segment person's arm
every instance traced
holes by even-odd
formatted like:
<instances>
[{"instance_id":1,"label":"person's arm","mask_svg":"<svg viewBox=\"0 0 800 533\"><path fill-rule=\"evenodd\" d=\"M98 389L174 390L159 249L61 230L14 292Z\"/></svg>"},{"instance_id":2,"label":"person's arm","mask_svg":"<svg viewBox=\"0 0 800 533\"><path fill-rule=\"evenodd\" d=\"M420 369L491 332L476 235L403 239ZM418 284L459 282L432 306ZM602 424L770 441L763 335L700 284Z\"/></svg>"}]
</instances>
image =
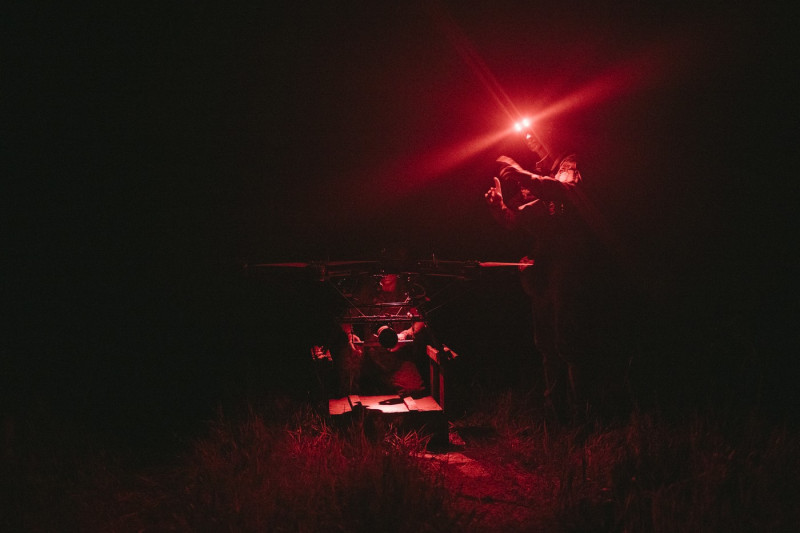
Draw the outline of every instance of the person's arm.
<instances>
[{"instance_id":1,"label":"person's arm","mask_svg":"<svg viewBox=\"0 0 800 533\"><path fill-rule=\"evenodd\" d=\"M574 185L562 182L552 177L539 175L531 172L524 169L512 159L505 156L500 156L497 161L503 164L499 173L501 178L514 180L522 186L528 188L533 195L538 198L545 201L556 201L560 202L567 201L574 190Z\"/></svg>"},{"instance_id":2,"label":"person's arm","mask_svg":"<svg viewBox=\"0 0 800 533\"><path fill-rule=\"evenodd\" d=\"M575 189L575 185L569 183L565 183L551 177L541 176L531 176L521 182L528 187L532 194L543 200L560 202L569 201Z\"/></svg>"},{"instance_id":3,"label":"person's arm","mask_svg":"<svg viewBox=\"0 0 800 533\"><path fill-rule=\"evenodd\" d=\"M412 340L422 331L425 326L424 322L420 321L414 321L410 327L397 333L398 341ZM403 342L398 342L398 344L388 350L391 352L395 352L401 349L403 345Z\"/></svg>"}]
</instances>

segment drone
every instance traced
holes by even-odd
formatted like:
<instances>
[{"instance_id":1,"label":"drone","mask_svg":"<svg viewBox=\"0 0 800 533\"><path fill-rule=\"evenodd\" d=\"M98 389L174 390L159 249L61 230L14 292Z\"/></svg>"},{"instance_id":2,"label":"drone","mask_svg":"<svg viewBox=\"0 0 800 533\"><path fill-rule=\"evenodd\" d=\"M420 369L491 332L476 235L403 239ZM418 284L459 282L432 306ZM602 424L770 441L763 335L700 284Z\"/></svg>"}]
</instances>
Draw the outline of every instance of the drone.
<instances>
[{"instance_id":1,"label":"drone","mask_svg":"<svg viewBox=\"0 0 800 533\"><path fill-rule=\"evenodd\" d=\"M431 315L446 304L442 299L452 285L477 280L486 270L530 267L527 263L470 260L466 261L440 260L434 256L429 259L402 263L387 261L356 260L260 263L244 266L247 272L259 276L280 279L286 278L308 284L327 284L333 291L340 304L339 323L374 332L384 326L402 326L417 322L427 323ZM391 300L375 301L375 295L386 295L380 288L387 282L397 283L401 289ZM396 341L386 334L379 339L384 347L393 346ZM367 335L367 339L376 340L375 335Z\"/></svg>"}]
</instances>

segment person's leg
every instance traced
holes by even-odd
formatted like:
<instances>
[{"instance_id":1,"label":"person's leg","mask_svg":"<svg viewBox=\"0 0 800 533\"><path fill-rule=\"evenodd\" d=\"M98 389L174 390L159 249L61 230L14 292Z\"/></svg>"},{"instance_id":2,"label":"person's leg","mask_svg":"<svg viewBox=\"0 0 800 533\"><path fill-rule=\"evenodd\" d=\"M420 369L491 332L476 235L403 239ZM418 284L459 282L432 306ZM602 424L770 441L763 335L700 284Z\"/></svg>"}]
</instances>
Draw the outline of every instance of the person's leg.
<instances>
[{"instance_id":1,"label":"person's leg","mask_svg":"<svg viewBox=\"0 0 800 533\"><path fill-rule=\"evenodd\" d=\"M595 325L588 313L588 296L583 285L585 280L577 274L575 270L566 265L560 271L553 284L554 331L556 351L567 366L568 386L568 402L571 415L574 421L585 419L591 408L592 396L592 387L596 380L592 372L593 361L598 357L598 346L594 339Z\"/></svg>"},{"instance_id":2,"label":"person's leg","mask_svg":"<svg viewBox=\"0 0 800 533\"><path fill-rule=\"evenodd\" d=\"M544 382L544 398L545 404L556 416L560 420L566 420L568 412L568 390L569 386L567 368L563 360L559 357L556 347L556 342L552 302L543 295L539 295L543 297L533 300L534 337L535 345L542 359L542 366Z\"/></svg>"},{"instance_id":3,"label":"person's leg","mask_svg":"<svg viewBox=\"0 0 800 533\"><path fill-rule=\"evenodd\" d=\"M522 273L523 288L531 299L534 344L542 360L542 367L544 383L544 404L555 416L558 420L565 421L567 402L566 394L568 385L567 370L557 351L556 340L554 294L551 279L554 274L548 262L542 261L535 266L525 269Z\"/></svg>"}]
</instances>

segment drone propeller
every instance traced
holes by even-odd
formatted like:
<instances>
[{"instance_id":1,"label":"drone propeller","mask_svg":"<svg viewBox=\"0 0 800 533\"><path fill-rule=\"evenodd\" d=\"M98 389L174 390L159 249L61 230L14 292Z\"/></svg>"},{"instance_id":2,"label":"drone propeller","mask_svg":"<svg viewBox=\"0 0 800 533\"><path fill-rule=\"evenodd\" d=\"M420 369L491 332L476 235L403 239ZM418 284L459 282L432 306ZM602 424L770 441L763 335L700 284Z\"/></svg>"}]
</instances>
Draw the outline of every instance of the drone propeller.
<instances>
[{"instance_id":1,"label":"drone propeller","mask_svg":"<svg viewBox=\"0 0 800 533\"><path fill-rule=\"evenodd\" d=\"M313 266L319 266L334 267L360 265L364 265L378 263L375 261L321 261L315 262L290 262L268 263L262 263L250 265L251 267L264 268L269 268L273 267L278 268L305 268Z\"/></svg>"},{"instance_id":2,"label":"drone propeller","mask_svg":"<svg viewBox=\"0 0 800 533\"><path fill-rule=\"evenodd\" d=\"M478 266L486 268L499 267L522 267L531 266L533 263L509 262L479 262Z\"/></svg>"},{"instance_id":3,"label":"drone propeller","mask_svg":"<svg viewBox=\"0 0 800 533\"><path fill-rule=\"evenodd\" d=\"M291 262L284 263L263 263L259 264L249 265L250 267L259 268L306 268L312 265L311 263Z\"/></svg>"},{"instance_id":4,"label":"drone propeller","mask_svg":"<svg viewBox=\"0 0 800 533\"><path fill-rule=\"evenodd\" d=\"M320 261L318 262L292 262L262 263L250 265L246 265L246 268L258 269L264 272L275 274L295 272L303 274L308 272L313 274L315 278L321 281L334 277L350 276L371 272L376 261Z\"/></svg>"}]
</instances>

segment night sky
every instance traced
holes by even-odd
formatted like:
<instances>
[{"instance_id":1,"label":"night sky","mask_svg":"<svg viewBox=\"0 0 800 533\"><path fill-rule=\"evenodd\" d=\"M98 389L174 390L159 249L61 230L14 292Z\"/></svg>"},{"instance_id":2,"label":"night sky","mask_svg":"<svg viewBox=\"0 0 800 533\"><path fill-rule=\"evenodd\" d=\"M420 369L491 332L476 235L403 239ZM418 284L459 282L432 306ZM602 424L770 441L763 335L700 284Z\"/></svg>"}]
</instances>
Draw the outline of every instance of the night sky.
<instances>
[{"instance_id":1,"label":"night sky","mask_svg":"<svg viewBox=\"0 0 800 533\"><path fill-rule=\"evenodd\" d=\"M557 152L575 152L611 239L620 277L630 282L643 313L662 308L674 320L703 325L676 333L686 345L708 342L710 330L729 342L751 345L776 375L792 373L798 308L795 211L799 185L792 174L797 122L794 32L788 12L736 2L682 2L667 8L645 2L497 2L279 2L100 5L67 3L45 7L29 1L3 8L4 303L8 314L3 357L11 393L20 404L42 400L91 408L158 391L158 403L191 403L198 390L216 390L219 371L260 341L243 340L274 314L270 303L239 280L241 265L263 262L376 259L382 248L400 244L418 258L515 262L520 252L495 224L482 201L503 153L529 167L532 156L512 133L480 146L477 141L508 129L514 120L568 102L535 126Z\"/></svg>"}]
</instances>

